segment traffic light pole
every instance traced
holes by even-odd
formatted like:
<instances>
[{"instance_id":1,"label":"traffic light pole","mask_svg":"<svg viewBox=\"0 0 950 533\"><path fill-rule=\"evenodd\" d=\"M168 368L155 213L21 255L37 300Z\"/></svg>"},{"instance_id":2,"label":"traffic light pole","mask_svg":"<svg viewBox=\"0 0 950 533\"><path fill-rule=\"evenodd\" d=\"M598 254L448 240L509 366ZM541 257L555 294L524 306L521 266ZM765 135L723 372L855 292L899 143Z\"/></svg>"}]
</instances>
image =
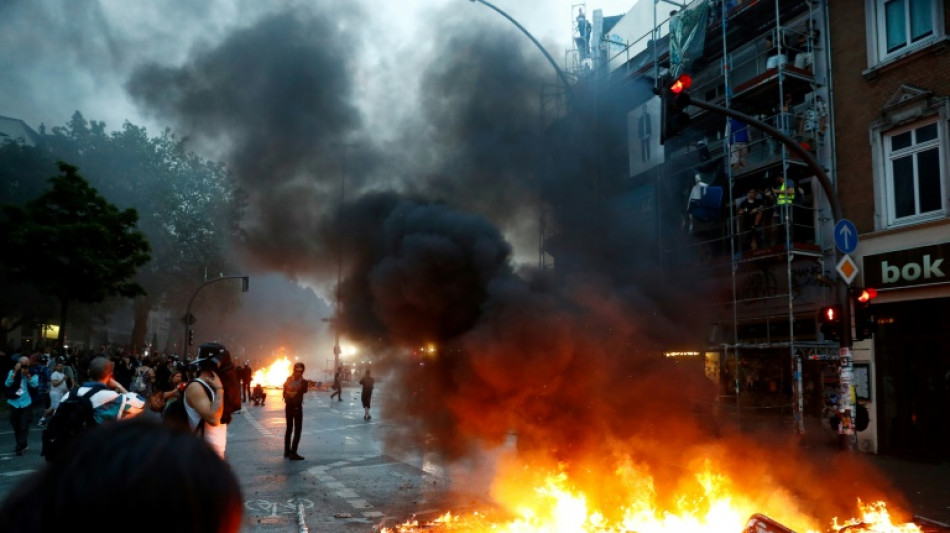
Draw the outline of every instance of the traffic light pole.
<instances>
[{"instance_id":1,"label":"traffic light pole","mask_svg":"<svg viewBox=\"0 0 950 533\"><path fill-rule=\"evenodd\" d=\"M839 444L845 449L852 451L857 449L856 435L853 424L855 409L852 399L853 375L852 340L850 298L847 284L842 281L836 285L836 296L841 309L841 329L838 378L839 382L838 408L840 421L839 430ZM705 110L737 119L766 133L780 141L792 152L799 156L814 174L829 201L835 224L844 218L835 189L824 169L807 150L789 136L768 124L738 111L703 101L690 98L690 104Z\"/></svg>"},{"instance_id":2,"label":"traffic light pole","mask_svg":"<svg viewBox=\"0 0 950 533\"><path fill-rule=\"evenodd\" d=\"M183 345L183 357L186 361L188 359L187 355L189 343L189 332L194 322L194 318L191 313L191 309L198 292L209 284L220 281L230 279L243 279L242 292L247 292L249 289L249 276L223 276L206 281L196 289L189 301L186 313L183 318L186 326Z\"/></svg>"}]
</instances>

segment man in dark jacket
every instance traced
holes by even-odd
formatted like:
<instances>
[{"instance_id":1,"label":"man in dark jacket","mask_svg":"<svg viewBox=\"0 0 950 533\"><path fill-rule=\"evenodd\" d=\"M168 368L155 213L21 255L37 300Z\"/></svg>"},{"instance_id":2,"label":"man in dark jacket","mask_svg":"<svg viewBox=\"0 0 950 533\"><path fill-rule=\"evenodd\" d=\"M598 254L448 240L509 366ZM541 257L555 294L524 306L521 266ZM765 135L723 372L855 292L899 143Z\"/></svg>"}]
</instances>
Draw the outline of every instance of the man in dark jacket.
<instances>
[{"instance_id":1,"label":"man in dark jacket","mask_svg":"<svg viewBox=\"0 0 950 533\"><path fill-rule=\"evenodd\" d=\"M304 460L297 452L302 430L302 411L303 395L308 391L308 382L303 376L305 365L298 361L294 366L292 375L284 383L283 396L285 402L286 428L284 442L284 457L293 460Z\"/></svg>"},{"instance_id":2,"label":"man in dark jacket","mask_svg":"<svg viewBox=\"0 0 950 533\"><path fill-rule=\"evenodd\" d=\"M246 360L243 366L240 367L238 371L238 375L241 382L241 390L242 402L250 401L252 395L251 392L251 382L253 378L253 371L250 365L250 361Z\"/></svg>"}]
</instances>

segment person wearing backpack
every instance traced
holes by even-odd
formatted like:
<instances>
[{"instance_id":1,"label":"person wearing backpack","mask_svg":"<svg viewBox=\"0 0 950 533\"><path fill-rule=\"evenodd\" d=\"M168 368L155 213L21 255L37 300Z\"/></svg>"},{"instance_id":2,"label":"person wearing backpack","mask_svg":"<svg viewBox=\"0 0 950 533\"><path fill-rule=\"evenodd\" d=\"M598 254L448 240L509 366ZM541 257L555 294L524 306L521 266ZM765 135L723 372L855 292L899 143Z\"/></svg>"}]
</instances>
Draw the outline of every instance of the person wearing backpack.
<instances>
[{"instance_id":1,"label":"person wearing backpack","mask_svg":"<svg viewBox=\"0 0 950 533\"><path fill-rule=\"evenodd\" d=\"M143 412L146 404L145 399L137 394L128 392L113 376L114 362L106 357L98 356L89 363L88 373L90 381L66 393L50 419L43 433L43 454L47 461L52 461L80 434L97 425L111 421L128 419L137 416Z\"/></svg>"},{"instance_id":2,"label":"person wearing backpack","mask_svg":"<svg viewBox=\"0 0 950 533\"><path fill-rule=\"evenodd\" d=\"M199 346L199 355L191 364L197 367L197 376L186 386L181 404L184 408L190 430L201 436L223 460L226 456L227 425L221 421L225 408L225 397L222 382L217 373L223 356L226 351L222 345L215 343L207 343Z\"/></svg>"},{"instance_id":3,"label":"person wearing backpack","mask_svg":"<svg viewBox=\"0 0 950 533\"><path fill-rule=\"evenodd\" d=\"M31 376L29 371L30 361L28 357L22 356L5 378L4 391L7 402L10 407L10 423L14 432L16 444L14 452L17 456L22 456L24 451L28 450L28 437L30 426L32 422L32 401L29 388L38 388L38 378L35 374Z\"/></svg>"}]
</instances>

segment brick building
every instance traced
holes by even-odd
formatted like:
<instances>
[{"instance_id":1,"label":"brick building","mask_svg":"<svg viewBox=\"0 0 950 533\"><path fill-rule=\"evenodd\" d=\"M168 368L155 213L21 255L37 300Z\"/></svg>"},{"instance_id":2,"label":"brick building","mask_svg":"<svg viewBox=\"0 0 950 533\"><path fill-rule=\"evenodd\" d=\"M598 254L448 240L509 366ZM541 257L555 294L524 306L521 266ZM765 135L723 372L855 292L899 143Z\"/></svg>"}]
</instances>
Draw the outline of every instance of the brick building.
<instances>
[{"instance_id":1,"label":"brick building","mask_svg":"<svg viewBox=\"0 0 950 533\"><path fill-rule=\"evenodd\" d=\"M950 98L950 3L946 0L868 0L849 2L829 2L829 32L832 55L837 185L845 216L854 222L861 238L854 257L861 269L857 282L879 289L872 310L879 329L872 339L854 343L855 363L866 363L869 390L865 391L871 419L869 430L861 435L862 449L889 454L903 454L946 460L950 457L950 340L945 331L950 321Z\"/></svg>"}]
</instances>

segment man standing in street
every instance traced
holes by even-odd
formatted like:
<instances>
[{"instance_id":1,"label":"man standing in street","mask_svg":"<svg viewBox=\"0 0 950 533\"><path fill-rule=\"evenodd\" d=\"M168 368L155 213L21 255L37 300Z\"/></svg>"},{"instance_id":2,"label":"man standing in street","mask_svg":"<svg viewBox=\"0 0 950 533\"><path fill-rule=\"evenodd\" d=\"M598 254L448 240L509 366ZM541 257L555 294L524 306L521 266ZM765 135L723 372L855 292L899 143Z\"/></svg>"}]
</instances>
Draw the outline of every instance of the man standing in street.
<instances>
[{"instance_id":1,"label":"man standing in street","mask_svg":"<svg viewBox=\"0 0 950 533\"><path fill-rule=\"evenodd\" d=\"M332 387L333 392L330 397L331 402L335 395L341 403L342 401L342 379L343 367L339 367L335 373L333 382Z\"/></svg>"},{"instance_id":2,"label":"man standing in street","mask_svg":"<svg viewBox=\"0 0 950 533\"><path fill-rule=\"evenodd\" d=\"M371 369L367 367L363 376L358 383L362 386L361 398L361 402L364 408L364 420L369 420L372 418L370 412L371 403L374 387L374 380L371 374Z\"/></svg>"},{"instance_id":3,"label":"man standing in street","mask_svg":"<svg viewBox=\"0 0 950 533\"><path fill-rule=\"evenodd\" d=\"M243 366L238 369L238 376L241 382L241 392L242 402L248 402L251 398L251 382L253 378L253 371L250 365L250 361L246 360Z\"/></svg>"},{"instance_id":4,"label":"man standing in street","mask_svg":"<svg viewBox=\"0 0 950 533\"><path fill-rule=\"evenodd\" d=\"M9 372L5 380L5 390L10 391L7 396L7 401L11 409L10 416L10 421L16 440L15 454L20 457L28 448L28 435L32 419L32 401L29 388L38 388L38 378L35 374L31 376L29 371L30 359L24 356L19 358L13 369Z\"/></svg>"},{"instance_id":5,"label":"man standing in street","mask_svg":"<svg viewBox=\"0 0 950 533\"><path fill-rule=\"evenodd\" d=\"M303 376L305 365L298 361L294 366L292 375L284 383L283 396L285 403L286 427L284 442L284 457L293 460L304 460L297 452L302 430L302 411L303 395L308 391L308 382Z\"/></svg>"}]
</instances>

